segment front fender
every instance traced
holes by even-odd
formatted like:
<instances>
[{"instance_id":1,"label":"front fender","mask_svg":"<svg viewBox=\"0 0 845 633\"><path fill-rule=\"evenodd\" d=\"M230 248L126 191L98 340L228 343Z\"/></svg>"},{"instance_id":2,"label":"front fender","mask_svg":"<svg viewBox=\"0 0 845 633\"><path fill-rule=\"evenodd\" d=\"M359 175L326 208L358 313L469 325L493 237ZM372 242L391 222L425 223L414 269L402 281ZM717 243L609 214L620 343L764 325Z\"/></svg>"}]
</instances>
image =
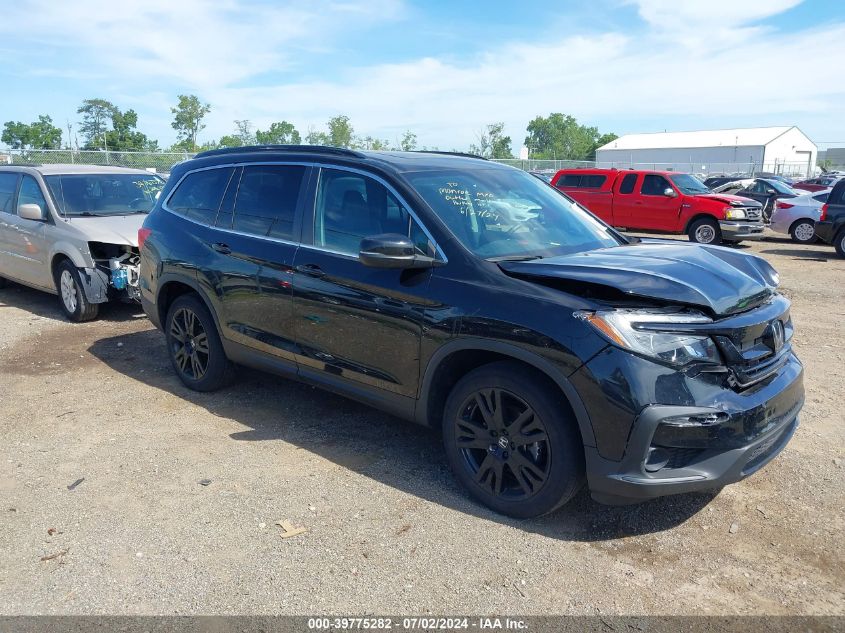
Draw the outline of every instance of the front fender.
<instances>
[{"instance_id":1,"label":"front fender","mask_svg":"<svg viewBox=\"0 0 845 633\"><path fill-rule=\"evenodd\" d=\"M88 254L83 255L79 248L70 242L66 241L59 241L52 244L50 251L50 257L51 269L57 257L62 256L68 258L77 268L94 268L94 263Z\"/></svg>"}]
</instances>

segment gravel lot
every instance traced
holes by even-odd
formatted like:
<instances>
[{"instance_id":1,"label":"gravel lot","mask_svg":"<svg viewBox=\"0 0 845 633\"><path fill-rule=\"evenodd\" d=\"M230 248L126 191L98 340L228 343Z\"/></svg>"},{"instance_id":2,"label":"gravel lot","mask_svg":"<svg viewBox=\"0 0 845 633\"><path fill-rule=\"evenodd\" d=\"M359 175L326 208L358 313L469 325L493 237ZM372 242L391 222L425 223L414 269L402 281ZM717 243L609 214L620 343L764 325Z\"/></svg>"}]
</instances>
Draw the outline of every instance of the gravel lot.
<instances>
[{"instance_id":1,"label":"gravel lot","mask_svg":"<svg viewBox=\"0 0 845 633\"><path fill-rule=\"evenodd\" d=\"M781 456L756 475L717 494L680 496L622 508L597 505L583 492L563 510L541 520L515 521L493 514L469 501L450 476L436 435L340 397L245 369L234 386L212 395L186 391L170 370L161 335L131 306L108 307L99 321L75 326L62 320L55 298L14 285L0 293L0 614L392 613L649 614L845 614L845 567L843 517L845 502L845 264L828 246L799 246L786 241L771 240L742 248L765 256L781 273L783 291L793 300L797 350L806 367L807 401L799 431ZM307 531L283 540L277 522L283 519Z\"/></svg>"}]
</instances>

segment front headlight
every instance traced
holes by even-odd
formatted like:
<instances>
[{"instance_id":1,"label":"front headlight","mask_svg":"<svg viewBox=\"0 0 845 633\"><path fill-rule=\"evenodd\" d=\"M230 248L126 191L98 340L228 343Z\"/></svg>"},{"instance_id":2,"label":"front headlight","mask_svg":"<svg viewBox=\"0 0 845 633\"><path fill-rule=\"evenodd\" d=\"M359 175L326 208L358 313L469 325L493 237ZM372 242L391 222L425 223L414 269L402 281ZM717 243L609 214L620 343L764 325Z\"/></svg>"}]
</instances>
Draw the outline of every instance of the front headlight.
<instances>
[{"instance_id":1,"label":"front headlight","mask_svg":"<svg viewBox=\"0 0 845 633\"><path fill-rule=\"evenodd\" d=\"M727 219L736 220L742 220L746 219L746 212L742 209L727 207L725 210L725 214Z\"/></svg>"},{"instance_id":2,"label":"front headlight","mask_svg":"<svg viewBox=\"0 0 845 633\"><path fill-rule=\"evenodd\" d=\"M576 312L575 316L587 322L606 338L618 346L630 351L676 365L684 365L694 362L721 363L719 354L714 342L709 336L672 331L675 325L679 331L683 329L683 325L708 323L713 321L701 313L664 313L642 310L620 310Z\"/></svg>"}]
</instances>

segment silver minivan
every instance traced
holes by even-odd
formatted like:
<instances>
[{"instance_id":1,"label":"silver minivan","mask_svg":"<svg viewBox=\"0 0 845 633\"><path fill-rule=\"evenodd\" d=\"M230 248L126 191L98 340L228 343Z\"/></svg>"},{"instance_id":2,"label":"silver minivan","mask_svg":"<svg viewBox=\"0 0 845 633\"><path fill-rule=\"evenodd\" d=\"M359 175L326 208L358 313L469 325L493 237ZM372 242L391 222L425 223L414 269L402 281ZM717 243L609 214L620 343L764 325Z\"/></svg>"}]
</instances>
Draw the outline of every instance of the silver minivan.
<instances>
[{"instance_id":1,"label":"silver minivan","mask_svg":"<svg viewBox=\"0 0 845 633\"><path fill-rule=\"evenodd\" d=\"M162 177L142 170L116 167L56 164L39 166L0 166L0 288L8 280L58 295L60 307L70 321L84 321L96 318L100 304L114 300L137 300L138 260L138 231L164 185Z\"/></svg>"}]
</instances>

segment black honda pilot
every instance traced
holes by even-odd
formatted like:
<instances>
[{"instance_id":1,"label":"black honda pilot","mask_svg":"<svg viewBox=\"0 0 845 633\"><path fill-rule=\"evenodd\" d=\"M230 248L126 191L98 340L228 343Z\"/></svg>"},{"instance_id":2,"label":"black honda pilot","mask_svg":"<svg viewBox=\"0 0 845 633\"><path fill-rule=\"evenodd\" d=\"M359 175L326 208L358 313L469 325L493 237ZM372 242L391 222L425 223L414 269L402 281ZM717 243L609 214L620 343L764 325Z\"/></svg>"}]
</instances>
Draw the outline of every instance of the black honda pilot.
<instances>
[{"instance_id":1,"label":"black honda pilot","mask_svg":"<svg viewBox=\"0 0 845 633\"><path fill-rule=\"evenodd\" d=\"M776 291L779 276L764 260L730 249L668 241L627 239L531 174L475 157L431 152L363 152L315 146L259 146L209 151L177 166L141 232L141 297L148 316L164 333L173 368L187 387L206 392L225 385L235 364L258 368L326 388L442 432L446 454L455 475L476 499L497 511L520 518L548 513L573 498L585 480L596 501L626 503L663 495L718 488L754 473L781 451L793 435L804 399L802 365L793 353L790 301Z\"/></svg>"}]
</instances>

